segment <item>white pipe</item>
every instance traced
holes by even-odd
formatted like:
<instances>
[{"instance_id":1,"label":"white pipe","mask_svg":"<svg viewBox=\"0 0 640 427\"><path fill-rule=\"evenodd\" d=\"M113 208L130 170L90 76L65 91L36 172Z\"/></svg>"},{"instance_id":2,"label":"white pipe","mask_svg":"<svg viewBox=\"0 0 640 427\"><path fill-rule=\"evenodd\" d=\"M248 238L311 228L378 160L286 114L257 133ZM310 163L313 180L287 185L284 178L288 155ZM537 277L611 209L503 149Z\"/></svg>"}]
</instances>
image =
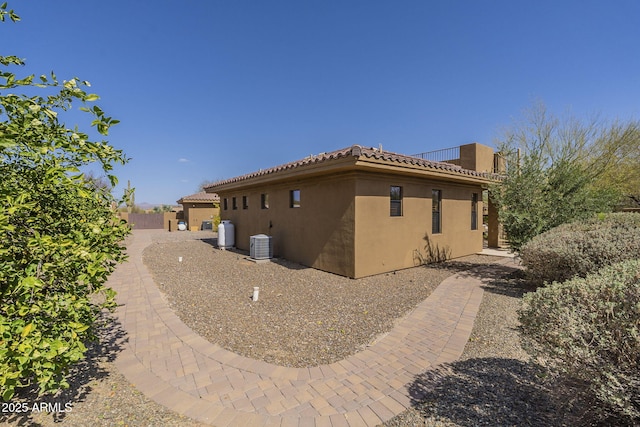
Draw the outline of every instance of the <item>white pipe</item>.
<instances>
[{"instance_id":1,"label":"white pipe","mask_svg":"<svg viewBox=\"0 0 640 427\"><path fill-rule=\"evenodd\" d=\"M258 301L259 293L259 287L254 287L252 300L254 301Z\"/></svg>"}]
</instances>

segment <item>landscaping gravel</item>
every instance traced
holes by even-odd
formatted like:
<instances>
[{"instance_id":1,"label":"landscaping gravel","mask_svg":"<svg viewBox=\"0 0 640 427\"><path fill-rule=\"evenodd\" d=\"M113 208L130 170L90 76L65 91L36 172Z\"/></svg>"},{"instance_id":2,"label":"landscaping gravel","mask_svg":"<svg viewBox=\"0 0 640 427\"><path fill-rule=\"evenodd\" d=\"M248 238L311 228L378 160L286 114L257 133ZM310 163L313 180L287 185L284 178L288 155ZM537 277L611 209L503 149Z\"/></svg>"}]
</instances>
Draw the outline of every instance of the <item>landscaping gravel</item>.
<instances>
[{"instance_id":1,"label":"landscaping gravel","mask_svg":"<svg viewBox=\"0 0 640 427\"><path fill-rule=\"evenodd\" d=\"M431 372L427 371L419 376L409 389L426 397L414 402L414 406L385 423L384 427L408 427L507 426L550 426L579 425L570 418L570 414L563 414L558 404L553 398L554 392L544 380L538 367L530 362L527 353L521 348L519 339L517 313L523 294L531 289L518 272L496 267L496 276L486 287L470 338L460 359L453 363L445 365Z\"/></svg>"},{"instance_id":2,"label":"landscaping gravel","mask_svg":"<svg viewBox=\"0 0 640 427\"><path fill-rule=\"evenodd\" d=\"M258 264L247 260L245 254L215 249L211 241L155 242L144 251L144 260L160 289L166 294L170 306L185 323L206 339L240 355L287 367L310 367L339 361L364 348L379 335L392 329L395 322L424 300L441 281L452 273L446 269L427 267L414 268L355 280L305 267L282 260ZM254 287L259 287L258 301L252 301Z\"/></svg>"},{"instance_id":3,"label":"landscaping gravel","mask_svg":"<svg viewBox=\"0 0 640 427\"><path fill-rule=\"evenodd\" d=\"M445 277L477 264L497 261L495 257L473 256L430 267L419 267L357 280L353 280L281 261L257 265L246 260L243 254L215 249L209 233L160 233L156 242L145 250L144 259L168 302L184 322L207 339L239 354L286 366L308 366L334 362L362 349L420 303ZM555 417L556 406L519 344L516 312L526 286L517 274L496 265L496 277L486 289L470 340L460 360L417 377L409 390L425 397L414 402L414 406L386 423L387 427L423 426L520 425L562 425ZM71 389L52 401L72 403L72 411L65 413L0 414L0 421L11 425L128 426L199 426L203 425L172 412L142 396L117 370L113 362L123 335L115 323L104 329L102 343L92 346L88 360L78 367ZM25 392L13 401L31 403L45 400ZM254 286L260 286L259 301L251 301Z\"/></svg>"}]
</instances>

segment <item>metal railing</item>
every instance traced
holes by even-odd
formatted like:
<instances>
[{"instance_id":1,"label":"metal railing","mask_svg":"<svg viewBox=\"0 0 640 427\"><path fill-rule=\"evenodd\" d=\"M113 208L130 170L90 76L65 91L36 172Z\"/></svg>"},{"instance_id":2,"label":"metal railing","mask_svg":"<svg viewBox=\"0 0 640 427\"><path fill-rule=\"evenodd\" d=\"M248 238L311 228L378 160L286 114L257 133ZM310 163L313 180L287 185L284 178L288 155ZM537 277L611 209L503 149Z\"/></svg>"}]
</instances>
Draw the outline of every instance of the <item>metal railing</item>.
<instances>
[{"instance_id":1,"label":"metal railing","mask_svg":"<svg viewBox=\"0 0 640 427\"><path fill-rule=\"evenodd\" d=\"M437 162L448 162L455 161L460 159L460 146L457 147L449 148L427 152L410 155L413 157L416 157L425 160Z\"/></svg>"}]
</instances>

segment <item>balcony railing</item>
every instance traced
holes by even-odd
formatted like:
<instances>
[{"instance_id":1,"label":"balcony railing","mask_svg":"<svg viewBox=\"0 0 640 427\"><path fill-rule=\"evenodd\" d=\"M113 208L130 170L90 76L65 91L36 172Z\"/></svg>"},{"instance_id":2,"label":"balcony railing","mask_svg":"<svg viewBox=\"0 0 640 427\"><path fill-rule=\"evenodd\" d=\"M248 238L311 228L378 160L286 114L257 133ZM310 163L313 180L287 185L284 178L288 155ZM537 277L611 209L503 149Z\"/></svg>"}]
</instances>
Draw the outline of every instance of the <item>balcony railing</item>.
<instances>
[{"instance_id":1,"label":"balcony railing","mask_svg":"<svg viewBox=\"0 0 640 427\"><path fill-rule=\"evenodd\" d=\"M422 158L420 159L436 162L452 162L459 161L460 157L460 146L457 147L449 148L427 152L416 154L410 155L413 157Z\"/></svg>"}]
</instances>

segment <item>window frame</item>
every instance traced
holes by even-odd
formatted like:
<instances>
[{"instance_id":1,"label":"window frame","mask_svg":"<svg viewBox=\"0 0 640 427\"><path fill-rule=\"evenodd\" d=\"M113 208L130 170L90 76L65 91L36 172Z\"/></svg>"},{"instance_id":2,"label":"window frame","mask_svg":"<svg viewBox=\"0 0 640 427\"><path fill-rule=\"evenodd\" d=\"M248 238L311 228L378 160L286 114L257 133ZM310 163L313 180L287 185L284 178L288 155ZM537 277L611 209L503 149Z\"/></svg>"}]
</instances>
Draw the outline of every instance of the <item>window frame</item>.
<instances>
[{"instance_id":1,"label":"window frame","mask_svg":"<svg viewBox=\"0 0 640 427\"><path fill-rule=\"evenodd\" d=\"M391 185L389 194L390 206L390 217L403 217L403 187L396 185Z\"/></svg>"},{"instance_id":2,"label":"window frame","mask_svg":"<svg viewBox=\"0 0 640 427\"><path fill-rule=\"evenodd\" d=\"M289 203L290 208L300 208L301 206L301 193L300 189L293 189L295 190L290 190L289 197L290 205Z\"/></svg>"},{"instance_id":3,"label":"window frame","mask_svg":"<svg viewBox=\"0 0 640 427\"><path fill-rule=\"evenodd\" d=\"M261 196L261 209L269 209L269 194L267 193L262 193Z\"/></svg>"},{"instance_id":4,"label":"window frame","mask_svg":"<svg viewBox=\"0 0 640 427\"><path fill-rule=\"evenodd\" d=\"M472 193L471 200L471 230L475 231L478 230L478 193Z\"/></svg>"},{"instance_id":5,"label":"window frame","mask_svg":"<svg viewBox=\"0 0 640 427\"><path fill-rule=\"evenodd\" d=\"M242 195L242 206L243 210L247 210L249 206L248 205L248 196L244 195L243 197Z\"/></svg>"},{"instance_id":6,"label":"window frame","mask_svg":"<svg viewBox=\"0 0 640 427\"><path fill-rule=\"evenodd\" d=\"M442 234L442 189L432 189L432 234Z\"/></svg>"},{"instance_id":7,"label":"window frame","mask_svg":"<svg viewBox=\"0 0 640 427\"><path fill-rule=\"evenodd\" d=\"M238 197L232 197L232 210L236 210L238 209L237 198Z\"/></svg>"}]
</instances>

